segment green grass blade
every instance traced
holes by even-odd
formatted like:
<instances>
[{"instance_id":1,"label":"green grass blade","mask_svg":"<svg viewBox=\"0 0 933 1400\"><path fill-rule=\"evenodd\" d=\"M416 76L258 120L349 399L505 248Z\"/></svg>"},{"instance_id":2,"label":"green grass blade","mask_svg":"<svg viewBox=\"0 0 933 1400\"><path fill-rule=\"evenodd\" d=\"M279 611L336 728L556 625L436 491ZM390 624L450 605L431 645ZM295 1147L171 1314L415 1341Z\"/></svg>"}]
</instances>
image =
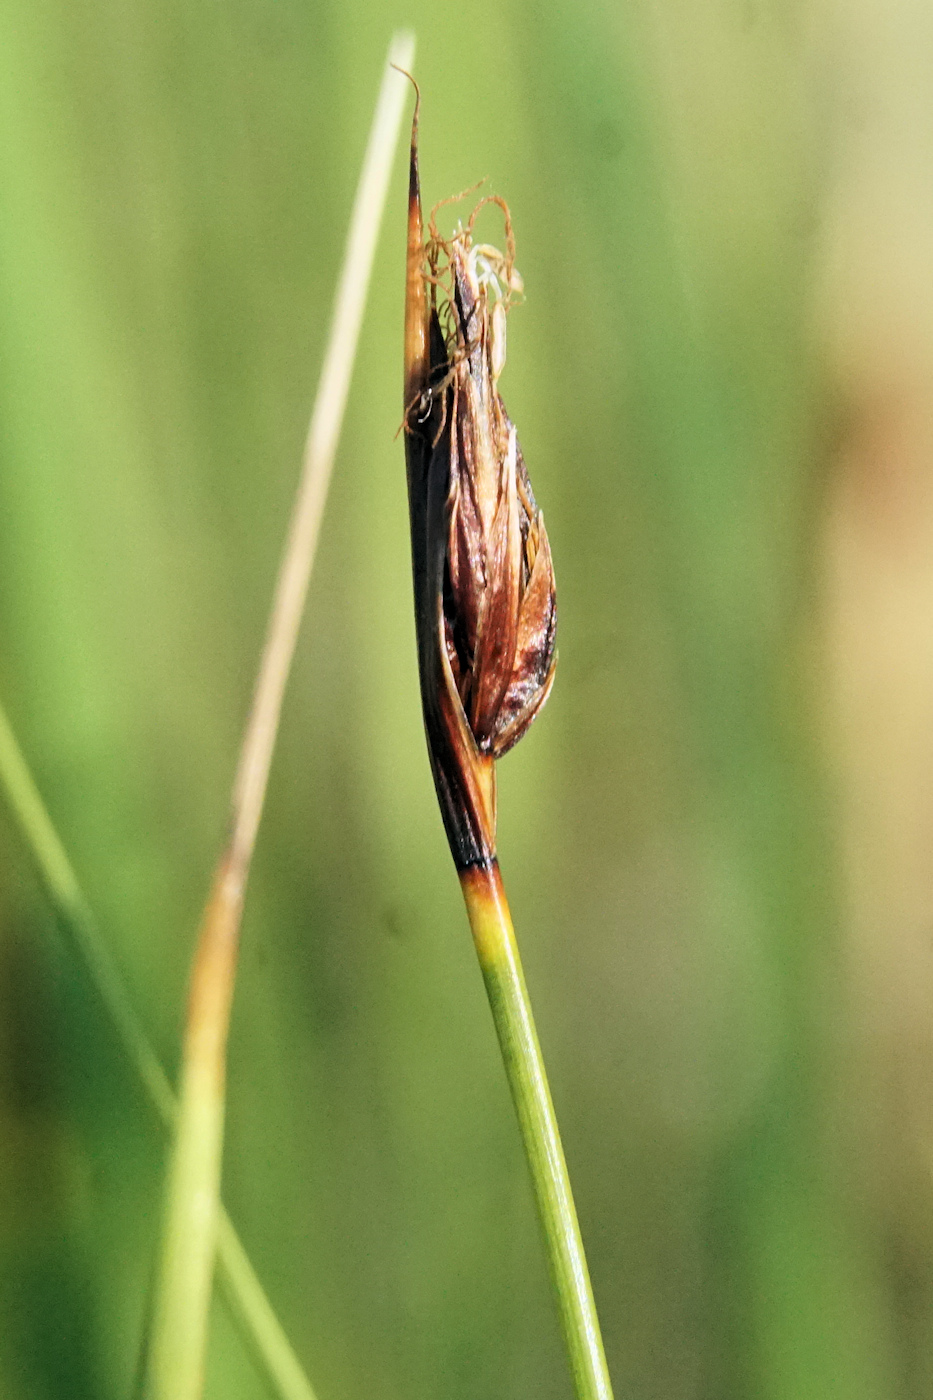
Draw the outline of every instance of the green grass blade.
<instances>
[{"instance_id":1,"label":"green grass blade","mask_svg":"<svg viewBox=\"0 0 933 1400\"><path fill-rule=\"evenodd\" d=\"M29 851L62 930L84 964L119 1039L155 1111L167 1130L173 1128L177 1106L170 1083L142 1026L17 741L4 710L0 706L0 788ZM226 1211L221 1208L217 1239L219 1281L227 1303L254 1358L281 1400L316 1400L315 1393L276 1316Z\"/></svg>"}]
</instances>

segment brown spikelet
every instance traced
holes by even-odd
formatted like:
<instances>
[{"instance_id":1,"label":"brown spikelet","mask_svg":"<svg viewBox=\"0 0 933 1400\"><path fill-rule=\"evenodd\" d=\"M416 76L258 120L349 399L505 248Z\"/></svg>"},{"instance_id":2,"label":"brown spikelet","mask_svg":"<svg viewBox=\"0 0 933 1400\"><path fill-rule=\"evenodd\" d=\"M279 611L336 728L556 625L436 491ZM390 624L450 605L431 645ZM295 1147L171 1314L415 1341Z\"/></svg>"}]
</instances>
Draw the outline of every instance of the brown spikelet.
<instances>
[{"instance_id":1,"label":"brown spikelet","mask_svg":"<svg viewBox=\"0 0 933 1400\"><path fill-rule=\"evenodd\" d=\"M440 238L432 215L425 242L418 173L416 108L411 145L405 338L405 434L421 694L431 762L448 837L458 868L491 862L495 855L495 761L521 738L547 699L555 671L556 604L553 568L543 517L536 504L515 430L497 389L504 360L506 313L522 282L514 268L514 244L507 206L496 198L505 216L507 253L472 242L473 218L447 242Z\"/></svg>"}]
</instances>

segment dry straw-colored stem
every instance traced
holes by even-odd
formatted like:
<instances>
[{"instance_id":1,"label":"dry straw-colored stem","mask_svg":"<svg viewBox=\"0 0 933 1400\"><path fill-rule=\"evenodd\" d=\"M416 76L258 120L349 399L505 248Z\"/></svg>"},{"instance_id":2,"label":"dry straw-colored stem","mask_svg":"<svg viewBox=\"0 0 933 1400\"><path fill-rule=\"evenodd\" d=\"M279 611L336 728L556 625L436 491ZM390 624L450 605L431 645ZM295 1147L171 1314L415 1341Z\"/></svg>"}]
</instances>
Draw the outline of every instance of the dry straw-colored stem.
<instances>
[{"instance_id":1,"label":"dry straw-colored stem","mask_svg":"<svg viewBox=\"0 0 933 1400\"><path fill-rule=\"evenodd\" d=\"M262 810L283 698L309 583L329 481L346 402L375 249L406 95L405 81L392 65L411 68L414 56L413 36L395 35L390 48L354 206L328 346L306 444L302 473L271 612L267 635L233 791L230 840L218 864L200 931L191 982L183 1055L178 1125L168 1174L165 1223L155 1299L146 1388L147 1400L197 1400L202 1388L219 1194L224 1113L226 1046L245 889Z\"/></svg>"}]
</instances>

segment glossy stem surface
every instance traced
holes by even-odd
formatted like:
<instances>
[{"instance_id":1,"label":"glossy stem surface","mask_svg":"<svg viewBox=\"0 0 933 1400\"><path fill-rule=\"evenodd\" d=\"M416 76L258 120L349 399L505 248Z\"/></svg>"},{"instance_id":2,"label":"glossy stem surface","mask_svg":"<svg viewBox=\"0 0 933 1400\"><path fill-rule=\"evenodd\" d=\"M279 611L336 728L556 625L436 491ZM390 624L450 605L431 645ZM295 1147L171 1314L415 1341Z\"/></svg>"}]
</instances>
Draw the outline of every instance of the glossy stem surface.
<instances>
[{"instance_id":1,"label":"glossy stem surface","mask_svg":"<svg viewBox=\"0 0 933 1400\"><path fill-rule=\"evenodd\" d=\"M465 901L530 1171L578 1400L613 1400L597 1314L563 1149L509 910L497 862L471 867L459 874Z\"/></svg>"}]
</instances>

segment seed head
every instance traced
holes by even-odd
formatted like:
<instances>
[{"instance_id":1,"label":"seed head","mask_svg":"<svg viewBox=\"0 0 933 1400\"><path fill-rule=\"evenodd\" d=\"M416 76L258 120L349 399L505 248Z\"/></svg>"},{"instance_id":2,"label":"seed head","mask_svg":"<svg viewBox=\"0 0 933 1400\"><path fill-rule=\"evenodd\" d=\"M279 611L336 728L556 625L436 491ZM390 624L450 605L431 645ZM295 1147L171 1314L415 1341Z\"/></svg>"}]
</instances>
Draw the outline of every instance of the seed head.
<instances>
[{"instance_id":1,"label":"seed head","mask_svg":"<svg viewBox=\"0 0 933 1400\"><path fill-rule=\"evenodd\" d=\"M405 348L405 432L421 694L432 768L453 857L460 869L495 858L495 762L523 736L548 697L555 671L556 600L551 556L542 513L537 507L515 429L497 389L505 358L507 312L523 285L514 265L514 243L507 205L496 197L480 203L496 203L505 215L506 253L472 240L476 214L447 241L440 238L433 213L425 242L418 175L416 107L411 146Z\"/></svg>"}]
</instances>

